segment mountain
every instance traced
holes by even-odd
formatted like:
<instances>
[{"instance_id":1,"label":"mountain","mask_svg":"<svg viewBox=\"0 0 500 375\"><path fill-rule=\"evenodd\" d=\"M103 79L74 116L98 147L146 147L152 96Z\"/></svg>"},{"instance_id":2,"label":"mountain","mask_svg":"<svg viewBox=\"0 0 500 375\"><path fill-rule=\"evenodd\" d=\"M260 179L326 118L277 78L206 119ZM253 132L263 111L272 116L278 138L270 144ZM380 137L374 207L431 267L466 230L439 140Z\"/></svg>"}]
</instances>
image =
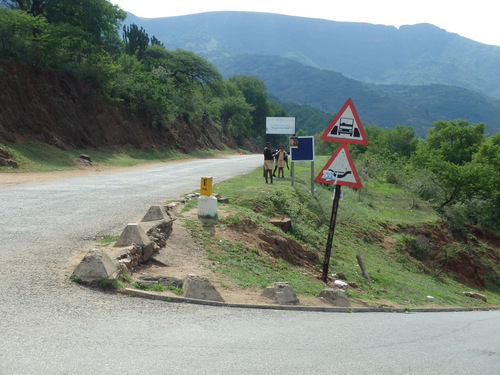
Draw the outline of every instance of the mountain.
<instances>
[{"instance_id":1,"label":"mountain","mask_svg":"<svg viewBox=\"0 0 500 375\"><path fill-rule=\"evenodd\" d=\"M484 122L488 125L487 132L492 133L500 131L500 47L484 45L451 33L429 24L395 27L363 23L341 22L264 13L244 12L210 12L185 16L147 19L129 14L126 21L144 27L150 36L156 36L169 49L182 48L201 54L215 64L225 76L236 74L254 74L263 79L271 93L283 101L291 100L335 113L348 97L352 97L363 121L383 126L412 125L422 132L436 120L466 119L471 123Z\"/></svg>"},{"instance_id":2,"label":"mountain","mask_svg":"<svg viewBox=\"0 0 500 375\"><path fill-rule=\"evenodd\" d=\"M316 69L285 59L269 56L246 56L219 58L214 61L224 75L254 75L259 77L266 83L268 90L282 102L293 101L333 113L337 112L350 96L353 100L363 124L372 123L382 127L392 128L398 125L412 125L418 135L425 135L429 127L437 120L448 120L465 119L471 123L486 122L488 134L500 131L500 100L463 88L436 84L420 86L367 84L348 78L337 72ZM296 115L292 111L289 115Z\"/></svg>"}]
</instances>

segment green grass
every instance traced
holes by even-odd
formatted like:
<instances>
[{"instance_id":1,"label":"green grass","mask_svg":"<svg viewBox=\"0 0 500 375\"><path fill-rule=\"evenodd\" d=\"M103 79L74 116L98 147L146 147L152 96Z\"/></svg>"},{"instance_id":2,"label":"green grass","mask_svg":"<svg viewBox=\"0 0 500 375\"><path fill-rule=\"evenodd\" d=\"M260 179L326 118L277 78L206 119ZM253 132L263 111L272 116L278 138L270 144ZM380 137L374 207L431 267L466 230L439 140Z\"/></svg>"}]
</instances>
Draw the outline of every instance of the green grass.
<instances>
[{"instance_id":1,"label":"green grass","mask_svg":"<svg viewBox=\"0 0 500 375\"><path fill-rule=\"evenodd\" d=\"M40 142L30 140L24 143L13 145L8 145L0 144L0 147L8 151L13 155L13 158L18 164L20 168L0 167L0 172L42 172L58 170L69 170L77 168L74 160L79 154L64 151L56 147L47 145Z\"/></svg>"},{"instance_id":2,"label":"green grass","mask_svg":"<svg viewBox=\"0 0 500 375\"><path fill-rule=\"evenodd\" d=\"M102 247L107 246L117 241L119 237L119 235L107 235L97 240L96 244L98 247Z\"/></svg>"},{"instance_id":3,"label":"green grass","mask_svg":"<svg viewBox=\"0 0 500 375\"><path fill-rule=\"evenodd\" d=\"M500 305L498 250L491 249L487 245L471 241L467 244L451 243L439 250L448 256L457 256L462 252L474 252L486 270L487 290L479 290L465 284L454 276L441 273L424 262L426 248L419 248L416 239L399 230L404 227L419 227L425 224L438 227L440 219L430 204L419 200L415 206L415 197L397 186L362 176L363 189L343 188L343 198L339 205L329 273L343 273L347 281L357 284L359 289L348 289L347 296L369 300L375 305L384 305L387 301L408 307L441 305L460 306L477 306L483 303L464 296L463 291L475 291L487 295L489 304ZM214 185L214 191L230 199L227 209L231 213L223 218L201 219L185 223L192 229L212 260L211 269L232 278L238 285L265 287L276 281L288 281L299 295L312 296L324 287L322 283L306 276L304 270L294 267L279 259L274 259L268 254L237 241L231 242L213 237L210 230L214 225L236 224L244 217L276 231L268 222L270 217L286 216L292 219L291 237L323 254L326 242L332 205L333 185L317 186L313 195L310 191L310 162L295 163L295 183L293 188L288 170L285 179L275 179L273 184L265 184L261 167L254 172ZM129 149L72 150L66 151L33 141L21 144L0 146L13 154L20 167L16 169L1 167L0 172L39 172L79 168L75 160L81 153L88 154L97 165L126 166L147 162L163 161L189 157L210 157L221 151L198 152L188 155L151 147L143 150ZM373 283L369 283L362 275L356 260L358 254L362 256ZM328 158L316 157L314 177L320 172ZM117 240L115 236L107 236L98 242L103 247ZM394 245L389 250L384 247L384 239L391 239ZM421 252L419 257L412 257L407 251L412 248ZM121 286L107 282L101 288L115 288ZM185 207L192 208L197 203L194 199Z\"/></svg>"},{"instance_id":4,"label":"green grass","mask_svg":"<svg viewBox=\"0 0 500 375\"><path fill-rule=\"evenodd\" d=\"M5 172L42 172L77 169L81 165L77 161L80 154L86 154L90 157L94 165L115 166L131 166L143 163L183 159L184 158L197 158L210 157L222 153L234 153L234 151L228 149L222 150L196 150L189 154L185 154L178 152L159 148L154 146L150 146L143 149L136 149L131 147L117 148L104 147L97 149L80 149L64 150L36 141L30 140L23 143L6 145L0 143L0 147L8 151L13 155L13 159L18 163L19 168L4 167L0 167L0 173Z\"/></svg>"},{"instance_id":5,"label":"green grass","mask_svg":"<svg viewBox=\"0 0 500 375\"><path fill-rule=\"evenodd\" d=\"M343 273L347 281L355 283L360 288L347 290L348 297L365 299L375 306L383 306L388 303L400 305L410 308L418 306L452 306L475 307L483 303L463 295L463 291L475 291L487 295L489 304L500 305L500 289L494 285L499 273L498 263L486 258L481 258L491 273L487 290L480 290L444 273L408 253L408 248L419 249L415 238L400 232L400 228L409 227L420 228L423 224L439 229L440 218L429 203L421 201L415 206L413 197L395 185L367 180L362 189L348 188L343 187L343 198L339 203L330 267L330 273ZM292 218L292 229L289 235L296 240L323 253L328 234L328 227L332 206L333 186L317 186L314 196L310 192L310 163L296 163L295 187L291 186L289 173L285 179L275 179L273 184L265 184L261 168L257 168L254 172L214 185L214 191L229 199L228 214L225 218L191 220L185 224L196 233L198 241L206 250L212 262L211 269L229 277L239 285L247 287L255 286L264 288L276 281L288 281L298 295L315 296L325 285L318 280L308 278L303 269L294 267L279 259L274 259L261 250L249 247L239 241L231 242L225 239L213 237L211 227L223 224L236 224L245 217L276 231L268 222L268 218L284 216ZM462 251L475 251L479 256L483 250L480 244L475 249L456 243L451 243L438 250L454 256ZM373 284L363 277L356 258L358 254L362 256ZM326 161L316 161L315 177ZM386 239L391 239L392 247L388 249L383 245Z\"/></svg>"},{"instance_id":6,"label":"green grass","mask_svg":"<svg viewBox=\"0 0 500 375\"><path fill-rule=\"evenodd\" d=\"M132 286L136 289L150 291L154 291L161 292L169 290L170 291L174 292L175 294L182 295L183 293L183 289L179 287L170 285L165 285L160 282L156 283L152 285L148 285L142 282L138 281L136 281Z\"/></svg>"}]
</instances>

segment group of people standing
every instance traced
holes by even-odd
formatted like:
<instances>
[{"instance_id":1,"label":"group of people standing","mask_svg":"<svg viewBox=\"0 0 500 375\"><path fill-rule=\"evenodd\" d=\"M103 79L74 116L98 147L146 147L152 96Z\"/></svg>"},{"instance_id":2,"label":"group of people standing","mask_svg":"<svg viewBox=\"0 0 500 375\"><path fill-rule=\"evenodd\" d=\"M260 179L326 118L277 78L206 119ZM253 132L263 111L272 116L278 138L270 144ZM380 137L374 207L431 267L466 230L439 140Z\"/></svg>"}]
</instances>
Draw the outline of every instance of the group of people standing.
<instances>
[{"instance_id":1,"label":"group of people standing","mask_svg":"<svg viewBox=\"0 0 500 375\"><path fill-rule=\"evenodd\" d=\"M288 161L288 154L285 150L284 146L279 146L276 150L272 151L270 142L267 142L264 151L264 175L266 183L273 183L273 177L278 177L284 178L284 171L285 165L289 170ZM278 176L276 176L276 170L278 170Z\"/></svg>"}]
</instances>

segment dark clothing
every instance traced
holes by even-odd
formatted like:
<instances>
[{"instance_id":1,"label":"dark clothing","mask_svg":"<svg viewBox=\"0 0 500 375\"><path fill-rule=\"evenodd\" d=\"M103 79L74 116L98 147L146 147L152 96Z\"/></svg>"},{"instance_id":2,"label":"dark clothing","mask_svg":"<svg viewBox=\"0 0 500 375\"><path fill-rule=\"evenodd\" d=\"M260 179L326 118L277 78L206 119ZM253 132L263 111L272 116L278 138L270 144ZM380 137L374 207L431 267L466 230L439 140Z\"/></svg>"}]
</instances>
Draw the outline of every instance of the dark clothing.
<instances>
[{"instance_id":1,"label":"dark clothing","mask_svg":"<svg viewBox=\"0 0 500 375\"><path fill-rule=\"evenodd\" d=\"M273 160L273 156L272 152L269 148L265 148L264 151L264 160Z\"/></svg>"}]
</instances>

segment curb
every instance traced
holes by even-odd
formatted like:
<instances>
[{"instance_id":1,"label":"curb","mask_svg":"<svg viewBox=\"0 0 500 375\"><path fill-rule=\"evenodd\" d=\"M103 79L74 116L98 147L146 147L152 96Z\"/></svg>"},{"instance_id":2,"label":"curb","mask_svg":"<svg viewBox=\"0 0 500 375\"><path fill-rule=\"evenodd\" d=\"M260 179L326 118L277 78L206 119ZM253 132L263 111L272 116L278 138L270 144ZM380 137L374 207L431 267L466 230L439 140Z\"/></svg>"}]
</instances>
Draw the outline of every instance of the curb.
<instances>
[{"instance_id":1,"label":"curb","mask_svg":"<svg viewBox=\"0 0 500 375\"><path fill-rule=\"evenodd\" d=\"M484 311L500 311L500 307L454 308L413 308L409 310L402 308L391 308L347 307L330 307L308 306L282 305L243 304L212 301L172 296L161 295L146 291L128 288L124 288L116 292L129 296L176 303L185 303L209 306L239 308L276 310L293 311L326 312L335 313L356 313L379 312L389 313L440 312L461 312Z\"/></svg>"}]
</instances>

